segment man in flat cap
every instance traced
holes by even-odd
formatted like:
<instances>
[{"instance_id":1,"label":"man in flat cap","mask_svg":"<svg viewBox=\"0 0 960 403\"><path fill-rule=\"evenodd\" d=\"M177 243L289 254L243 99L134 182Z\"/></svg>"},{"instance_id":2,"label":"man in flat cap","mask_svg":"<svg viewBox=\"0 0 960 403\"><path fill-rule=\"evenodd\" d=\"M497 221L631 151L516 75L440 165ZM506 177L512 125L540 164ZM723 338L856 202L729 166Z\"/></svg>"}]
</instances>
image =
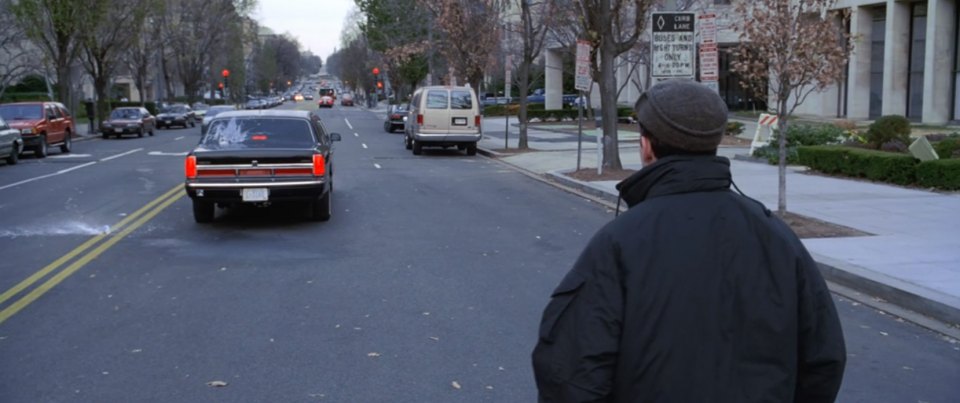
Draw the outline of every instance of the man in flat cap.
<instances>
[{"instance_id":1,"label":"man in flat cap","mask_svg":"<svg viewBox=\"0 0 960 403\"><path fill-rule=\"evenodd\" d=\"M541 402L832 402L840 387L845 364L845 349L842 331L831 296L814 262L794 232L762 204L731 190L730 160L715 155L725 131L728 111L722 99L713 91L694 81L670 80L648 89L635 105L641 131L641 159L645 167L616 186L630 209L597 232L555 291L542 316L537 344L532 359Z\"/></svg>"}]
</instances>

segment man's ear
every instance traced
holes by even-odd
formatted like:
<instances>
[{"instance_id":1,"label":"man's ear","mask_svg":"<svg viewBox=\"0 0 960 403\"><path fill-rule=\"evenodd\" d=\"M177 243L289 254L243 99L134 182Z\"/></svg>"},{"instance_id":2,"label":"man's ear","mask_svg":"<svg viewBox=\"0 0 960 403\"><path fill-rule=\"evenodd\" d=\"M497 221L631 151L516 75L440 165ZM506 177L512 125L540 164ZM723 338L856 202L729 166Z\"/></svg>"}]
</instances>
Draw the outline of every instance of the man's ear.
<instances>
[{"instance_id":1,"label":"man's ear","mask_svg":"<svg viewBox=\"0 0 960 403\"><path fill-rule=\"evenodd\" d=\"M647 136L641 136L640 139L641 144L641 148L640 152L643 165L648 165L653 163L658 159L654 154L651 144Z\"/></svg>"}]
</instances>

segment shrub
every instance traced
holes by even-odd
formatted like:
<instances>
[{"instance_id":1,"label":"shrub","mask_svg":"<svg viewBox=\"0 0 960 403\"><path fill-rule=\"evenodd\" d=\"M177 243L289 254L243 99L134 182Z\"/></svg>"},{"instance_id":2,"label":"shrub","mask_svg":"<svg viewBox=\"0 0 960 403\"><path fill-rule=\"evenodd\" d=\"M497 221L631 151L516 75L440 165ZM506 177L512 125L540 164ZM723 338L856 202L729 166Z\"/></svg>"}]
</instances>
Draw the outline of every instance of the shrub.
<instances>
[{"instance_id":1,"label":"shrub","mask_svg":"<svg viewBox=\"0 0 960 403\"><path fill-rule=\"evenodd\" d=\"M834 144L841 142L844 138L844 134L843 130L833 125L820 125L796 124L788 127L787 140L788 147ZM771 144L777 144L779 132L775 132L771 139Z\"/></svg>"},{"instance_id":2,"label":"shrub","mask_svg":"<svg viewBox=\"0 0 960 403\"><path fill-rule=\"evenodd\" d=\"M743 133L745 125L743 123L736 121L728 121L726 128L725 135L738 136Z\"/></svg>"},{"instance_id":3,"label":"shrub","mask_svg":"<svg viewBox=\"0 0 960 403\"><path fill-rule=\"evenodd\" d=\"M910 123L905 117L897 115L887 115L879 117L869 128L867 134L868 143L875 148L879 148L884 144L892 140L899 140L905 144L909 144L910 127Z\"/></svg>"},{"instance_id":4,"label":"shrub","mask_svg":"<svg viewBox=\"0 0 960 403\"><path fill-rule=\"evenodd\" d=\"M954 157L960 150L960 138L946 138L942 140L933 144L934 149L941 160L942 159L949 159Z\"/></svg>"},{"instance_id":5,"label":"shrub","mask_svg":"<svg viewBox=\"0 0 960 403\"><path fill-rule=\"evenodd\" d=\"M756 149L753 154L754 157L759 158L766 159L769 164L774 165L779 165L779 152L778 145L774 144L772 145L763 146ZM786 151L787 156L787 164L794 164L798 162L798 152L797 147L788 147Z\"/></svg>"},{"instance_id":6,"label":"shrub","mask_svg":"<svg viewBox=\"0 0 960 403\"><path fill-rule=\"evenodd\" d=\"M908 146L899 140L895 139L887 142L880 146L880 151L899 153L906 153L908 150Z\"/></svg>"},{"instance_id":7,"label":"shrub","mask_svg":"<svg viewBox=\"0 0 960 403\"><path fill-rule=\"evenodd\" d=\"M913 184L916 180L916 170L917 160L909 155L879 151L852 148L840 146L805 146L798 149L798 158L800 163L818 171L830 174L839 174L904 185Z\"/></svg>"},{"instance_id":8,"label":"shrub","mask_svg":"<svg viewBox=\"0 0 960 403\"><path fill-rule=\"evenodd\" d=\"M950 190L960 190L960 159L948 159L922 162L916 166L917 183L922 186Z\"/></svg>"}]
</instances>

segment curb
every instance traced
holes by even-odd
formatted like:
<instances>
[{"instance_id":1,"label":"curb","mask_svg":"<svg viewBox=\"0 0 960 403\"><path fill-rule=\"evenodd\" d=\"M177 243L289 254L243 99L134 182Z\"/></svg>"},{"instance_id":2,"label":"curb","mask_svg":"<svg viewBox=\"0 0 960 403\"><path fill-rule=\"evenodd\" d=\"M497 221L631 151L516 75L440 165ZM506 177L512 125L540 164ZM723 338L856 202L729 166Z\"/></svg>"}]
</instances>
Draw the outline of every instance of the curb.
<instances>
[{"instance_id":1,"label":"curb","mask_svg":"<svg viewBox=\"0 0 960 403\"><path fill-rule=\"evenodd\" d=\"M906 311L896 314L924 328L956 337L960 334L960 299L916 286L912 284L854 265L821 255L813 255L825 280L864 294L871 297L879 298L881 301L869 301L873 298L858 298L852 295L844 295L845 297L858 300L866 305L876 306L880 303L889 303ZM550 171L542 176L549 178L545 182L581 192L611 204L609 208L614 209L618 200L617 196L598 186L565 176L566 170ZM490 150L478 148L478 152L492 158L499 158L505 155ZM517 168L522 168L501 159L504 163ZM628 208L622 203L621 212ZM939 323L931 323L930 318ZM921 315L922 319L915 316Z\"/></svg>"}]
</instances>

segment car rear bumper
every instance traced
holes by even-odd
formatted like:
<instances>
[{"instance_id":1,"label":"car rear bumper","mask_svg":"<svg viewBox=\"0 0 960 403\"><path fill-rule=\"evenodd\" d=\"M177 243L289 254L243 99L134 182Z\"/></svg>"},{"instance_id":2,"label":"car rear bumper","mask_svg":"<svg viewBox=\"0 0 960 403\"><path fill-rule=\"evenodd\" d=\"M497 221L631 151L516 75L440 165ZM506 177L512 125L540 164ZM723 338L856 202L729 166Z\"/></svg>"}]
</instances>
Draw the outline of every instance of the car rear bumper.
<instances>
[{"instance_id":1,"label":"car rear bumper","mask_svg":"<svg viewBox=\"0 0 960 403\"><path fill-rule=\"evenodd\" d=\"M140 127L139 126L135 127L119 127L101 128L101 133L108 134L135 134L140 131Z\"/></svg>"},{"instance_id":2,"label":"car rear bumper","mask_svg":"<svg viewBox=\"0 0 960 403\"><path fill-rule=\"evenodd\" d=\"M413 133L413 138L419 142L428 143L477 143L483 136L479 133L474 134L464 133Z\"/></svg>"},{"instance_id":3,"label":"car rear bumper","mask_svg":"<svg viewBox=\"0 0 960 403\"><path fill-rule=\"evenodd\" d=\"M318 180L302 180L283 182L271 182L267 181L259 182L245 182L241 183L231 182L199 182L189 181L185 183L185 189L189 197L195 200L223 203L244 203L242 195L244 188L266 188L269 192L268 202L305 201L316 200L328 191L325 179Z\"/></svg>"}]
</instances>

